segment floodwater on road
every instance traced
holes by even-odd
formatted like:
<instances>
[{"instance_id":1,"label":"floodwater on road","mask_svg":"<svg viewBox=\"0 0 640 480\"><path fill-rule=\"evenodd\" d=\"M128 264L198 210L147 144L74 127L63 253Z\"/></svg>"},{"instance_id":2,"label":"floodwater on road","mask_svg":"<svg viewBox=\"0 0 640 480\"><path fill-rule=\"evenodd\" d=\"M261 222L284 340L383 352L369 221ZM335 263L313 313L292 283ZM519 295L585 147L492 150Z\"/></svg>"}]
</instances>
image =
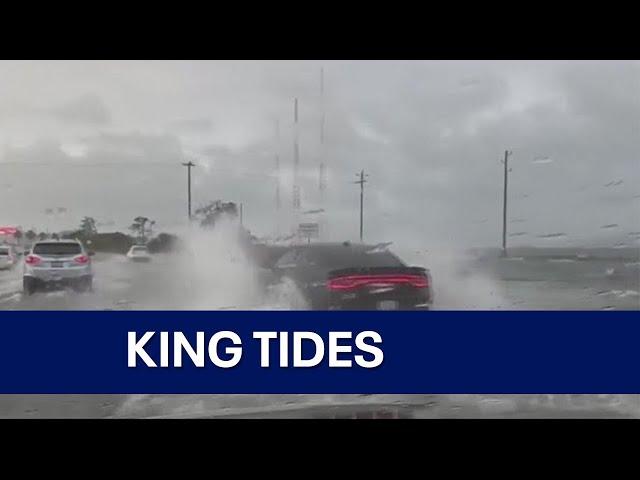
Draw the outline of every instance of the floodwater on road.
<instances>
[{"instance_id":1,"label":"floodwater on road","mask_svg":"<svg viewBox=\"0 0 640 480\"><path fill-rule=\"evenodd\" d=\"M640 417L640 396L633 395L0 395L0 418L54 418L208 417L351 418L360 416L368 410L390 409L412 418L590 418ZM284 291L276 298L261 297L257 291L257 270L236 260L220 266L195 265L178 256L157 256L148 264L128 262L124 256L99 254L95 258L95 291L90 293L56 292L38 293L30 297L22 296L20 269L0 272L0 309L10 310L179 309L289 309L297 306L294 291ZM436 295L435 309L578 310L640 310L640 263L633 259L596 259L588 261L516 258L471 262L452 269L436 264L432 270Z\"/></svg>"},{"instance_id":2,"label":"floodwater on road","mask_svg":"<svg viewBox=\"0 0 640 480\"><path fill-rule=\"evenodd\" d=\"M208 265L204 262L196 263L194 259L171 255L158 255L149 263L131 263L122 255L98 254L94 262L94 292L82 294L64 291L54 292L39 292L30 297L22 295L21 269L0 272L0 309L35 310L59 309L64 310L114 310L145 309L149 310L232 309L251 310L302 309L296 291L284 286L277 296L265 297L259 286L260 271L240 258ZM567 259L547 259L515 257L488 261L471 261L451 267L447 263L436 264L432 271L435 295L434 310L640 310L640 262L633 258L578 261ZM418 263L429 265L428 259L418 259Z\"/></svg>"},{"instance_id":3,"label":"floodwater on road","mask_svg":"<svg viewBox=\"0 0 640 480\"><path fill-rule=\"evenodd\" d=\"M640 418L640 396L636 395L231 395L192 395L0 395L0 418L368 418L373 412L386 411L397 412L398 418Z\"/></svg>"}]
</instances>

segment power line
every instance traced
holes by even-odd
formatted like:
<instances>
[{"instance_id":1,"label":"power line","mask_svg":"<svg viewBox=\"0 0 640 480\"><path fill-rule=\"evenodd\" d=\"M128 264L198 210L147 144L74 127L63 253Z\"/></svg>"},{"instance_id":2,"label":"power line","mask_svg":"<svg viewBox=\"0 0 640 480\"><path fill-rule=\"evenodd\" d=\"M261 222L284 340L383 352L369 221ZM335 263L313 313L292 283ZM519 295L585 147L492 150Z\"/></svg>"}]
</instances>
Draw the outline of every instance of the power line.
<instances>
[{"instance_id":1,"label":"power line","mask_svg":"<svg viewBox=\"0 0 640 480\"><path fill-rule=\"evenodd\" d=\"M129 166L157 166L174 167L174 163L160 162L149 162L145 161L131 162L120 161L100 162L85 162L63 161L50 161L46 162L40 161L35 162L31 161L0 161L0 166L5 165L32 166L74 166L83 167L106 166L120 166L124 165Z\"/></svg>"},{"instance_id":2,"label":"power line","mask_svg":"<svg viewBox=\"0 0 640 480\"><path fill-rule=\"evenodd\" d=\"M87 163L65 162L22 162L18 161L4 162L0 162L0 167L4 165L31 167L33 166L68 167L85 167L89 168L98 167L120 167L124 166L131 167L158 167L175 168L175 163L157 162L95 162ZM236 170L234 169L214 167L205 167L206 170L218 172L224 172L236 176L250 176L264 178L277 178L277 175L268 173Z\"/></svg>"}]
</instances>

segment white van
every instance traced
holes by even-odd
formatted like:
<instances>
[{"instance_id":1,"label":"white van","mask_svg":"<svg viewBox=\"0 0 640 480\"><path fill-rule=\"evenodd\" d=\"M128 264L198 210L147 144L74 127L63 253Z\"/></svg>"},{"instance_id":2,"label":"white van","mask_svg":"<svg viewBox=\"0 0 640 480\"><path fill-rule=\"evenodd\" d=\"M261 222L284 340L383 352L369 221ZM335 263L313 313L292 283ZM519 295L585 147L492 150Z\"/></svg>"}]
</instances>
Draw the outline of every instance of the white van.
<instances>
[{"instance_id":1,"label":"white van","mask_svg":"<svg viewBox=\"0 0 640 480\"><path fill-rule=\"evenodd\" d=\"M145 245L135 245L130 248L127 254L127 258L132 261L137 262L148 262L152 259L148 249Z\"/></svg>"}]
</instances>

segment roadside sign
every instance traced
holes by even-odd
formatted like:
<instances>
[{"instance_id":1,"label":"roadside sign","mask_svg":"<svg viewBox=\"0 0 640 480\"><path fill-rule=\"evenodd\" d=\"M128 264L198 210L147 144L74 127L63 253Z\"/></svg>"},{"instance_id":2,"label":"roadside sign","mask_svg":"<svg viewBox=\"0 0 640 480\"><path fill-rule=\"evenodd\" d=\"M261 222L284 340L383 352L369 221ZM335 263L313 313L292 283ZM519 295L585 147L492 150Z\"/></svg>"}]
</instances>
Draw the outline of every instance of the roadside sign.
<instances>
[{"instance_id":1,"label":"roadside sign","mask_svg":"<svg viewBox=\"0 0 640 480\"><path fill-rule=\"evenodd\" d=\"M319 237L319 223L301 223L298 227L298 232L299 236L307 238L309 240L313 238L315 239Z\"/></svg>"}]
</instances>

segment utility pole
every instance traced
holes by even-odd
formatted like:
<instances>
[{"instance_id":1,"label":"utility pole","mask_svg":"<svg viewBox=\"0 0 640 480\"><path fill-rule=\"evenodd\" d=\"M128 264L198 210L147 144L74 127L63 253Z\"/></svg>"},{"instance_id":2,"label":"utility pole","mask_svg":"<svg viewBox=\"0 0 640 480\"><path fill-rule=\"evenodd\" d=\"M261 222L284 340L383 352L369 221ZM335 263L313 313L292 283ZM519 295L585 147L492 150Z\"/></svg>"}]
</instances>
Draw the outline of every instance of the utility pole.
<instances>
[{"instance_id":1,"label":"utility pole","mask_svg":"<svg viewBox=\"0 0 640 480\"><path fill-rule=\"evenodd\" d=\"M281 208L281 194L280 187L281 189L280 180L280 159L279 155L280 139L280 133L279 122L277 119L275 124L276 148L275 159L276 189L275 196L276 206L276 210L279 212Z\"/></svg>"},{"instance_id":2,"label":"utility pole","mask_svg":"<svg viewBox=\"0 0 640 480\"><path fill-rule=\"evenodd\" d=\"M275 223L275 234L278 238L280 234L281 222L281 185L280 152L280 122L276 117L275 122L274 152L275 160L275 217L274 215Z\"/></svg>"},{"instance_id":3,"label":"utility pole","mask_svg":"<svg viewBox=\"0 0 640 480\"><path fill-rule=\"evenodd\" d=\"M360 232L359 230L360 236L360 241L363 242L363 208L364 188L364 184L367 183L366 177L369 176L365 174L363 169L359 174L355 174L359 176L359 180L353 183L360 185Z\"/></svg>"},{"instance_id":4,"label":"utility pole","mask_svg":"<svg viewBox=\"0 0 640 480\"><path fill-rule=\"evenodd\" d=\"M320 75L320 98L321 110L320 133L320 152L319 175L319 185L320 199L321 205L324 201L324 197L326 188L326 180L325 151L324 145L325 137L325 120L324 97L324 68L321 68Z\"/></svg>"},{"instance_id":5,"label":"utility pole","mask_svg":"<svg viewBox=\"0 0 640 480\"><path fill-rule=\"evenodd\" d=\"M240 226L243 227L243 203L240 203Z\"/></svg>"},{"instance_id":6,"label":"utility pole","mask_svg":"<svg viewBox=\"0 0 640 480\"><path fill-rule=\"evenodd\" d=\"M503 164L504 162L504 179L503 202L503 221L502 244L502 256L507 257L507 202L508 180L508 174L509 170L508 165L508 158L513 153L507 150L506 149Z\"/></svg>"},{"instance_id":7,"label":"utility pole","mask_svg":"<svg viewBox=\"0 0 640 480\"><path fill-rule=\"evenodd\" d=\"M188 200L188 218L190 222L192 218L191 209L191 168L196 166L193 162L190 161L186 163L182 163L182 165L187 167L187 178Z\"/></svg>"},{"instance_id":8,"label":"utility pole","mask_svg":"<svg viewBox=\"0 0 640 480\"><path fill-rule=\"evenodd\" d=\"M294 143L293 186L293 208L296 219L300 209L300 189L298 173L299 171L299 153L298 120L298 100L296 97L294 100Z\"/></svg>"}]
</instances>

